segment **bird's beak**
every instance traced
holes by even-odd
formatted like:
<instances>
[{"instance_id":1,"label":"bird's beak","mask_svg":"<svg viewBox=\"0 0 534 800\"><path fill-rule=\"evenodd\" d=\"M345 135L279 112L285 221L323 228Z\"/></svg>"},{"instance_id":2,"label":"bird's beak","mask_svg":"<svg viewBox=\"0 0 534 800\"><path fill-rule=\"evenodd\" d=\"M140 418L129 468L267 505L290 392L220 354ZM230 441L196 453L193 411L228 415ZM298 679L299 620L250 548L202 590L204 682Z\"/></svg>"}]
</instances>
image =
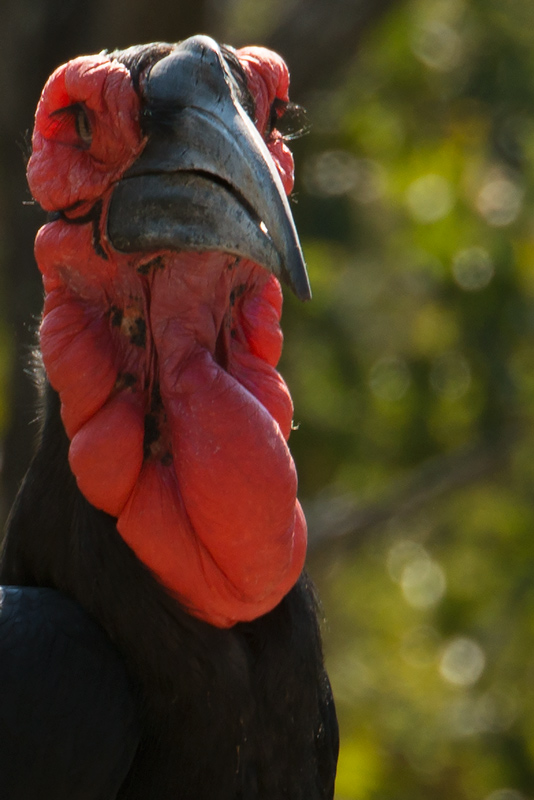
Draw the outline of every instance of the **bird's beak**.
<instances>
[{"instance_id":1,"label":"bird's beak","mask_svg":"<svg viewBox=\"0 0 534 800\"><path fill-rule=\"evenodd\" d=\"M196 36L185 41L152 67L142 86L143 98L148 115L149 139L142 154L114 189L108 216L108 235L112 246L123 252L147 252L164 249L225 252L249 259L267 268L290 286L299 298L305 300L311 297L306 268L289 205L277 169L261 136L236 97L237 90L217 44L210 37Z\"/></svg>"}]
</instances>

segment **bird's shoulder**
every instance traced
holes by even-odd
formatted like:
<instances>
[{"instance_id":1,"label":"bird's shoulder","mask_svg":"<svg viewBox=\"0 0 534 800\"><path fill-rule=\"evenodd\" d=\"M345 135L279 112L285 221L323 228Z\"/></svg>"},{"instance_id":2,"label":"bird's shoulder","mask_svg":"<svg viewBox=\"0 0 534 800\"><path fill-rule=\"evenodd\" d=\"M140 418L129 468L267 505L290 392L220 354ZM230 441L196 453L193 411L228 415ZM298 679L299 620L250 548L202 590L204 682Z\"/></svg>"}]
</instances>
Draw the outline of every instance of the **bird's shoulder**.
<instances>
[{"instance_id":1,"label":"bird's shoulder","mask_svg":"<svg viewBox=\"0 0 534 800\"><path fill-rule=\"evenodd\" d=\"M133 759L139 739L137 701L122 661L104 632L77 603L55 590L47 588L0 586L0 795L15 800L47 797L91 800L115 797Z\"/></svg>"}]
</instances>

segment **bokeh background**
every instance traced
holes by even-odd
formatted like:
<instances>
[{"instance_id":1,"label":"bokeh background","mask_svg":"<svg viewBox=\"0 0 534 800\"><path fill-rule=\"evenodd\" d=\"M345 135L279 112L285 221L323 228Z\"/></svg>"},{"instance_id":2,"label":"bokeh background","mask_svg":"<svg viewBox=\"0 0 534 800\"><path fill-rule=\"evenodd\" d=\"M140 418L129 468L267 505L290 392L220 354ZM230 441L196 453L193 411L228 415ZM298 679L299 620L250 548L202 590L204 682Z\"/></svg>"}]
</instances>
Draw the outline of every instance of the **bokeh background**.
<instances>
[{"instance_id":1,"label":"bokeh background","mask_svg":"<svg viewBox=\"0 0 534 800\"><path fill-rule=\"evenodd\" d=\"M34 391L25 370L43 297L32 255L32 240L42 217L24 186L24 156L40 89L51 69L72 56L156 39L173 41L201 31L234 45L265 44L281 51L292 69L293 99L307 108L308 131L293 143L298 171L293 207L309 267L315 299L303 306L287 294L284 315L286 342L281 368L294 396L297 428L291 439L310 528L310 567L323 601L327 658L338 705L342 734L337 800L526 800L534 795L534 6L531 0L198 0L194 3L165 0L1 0L0 19L0 435L2 442L1 513L4 517L28 459L35 430Z\"/></svg>"}]
</instances>

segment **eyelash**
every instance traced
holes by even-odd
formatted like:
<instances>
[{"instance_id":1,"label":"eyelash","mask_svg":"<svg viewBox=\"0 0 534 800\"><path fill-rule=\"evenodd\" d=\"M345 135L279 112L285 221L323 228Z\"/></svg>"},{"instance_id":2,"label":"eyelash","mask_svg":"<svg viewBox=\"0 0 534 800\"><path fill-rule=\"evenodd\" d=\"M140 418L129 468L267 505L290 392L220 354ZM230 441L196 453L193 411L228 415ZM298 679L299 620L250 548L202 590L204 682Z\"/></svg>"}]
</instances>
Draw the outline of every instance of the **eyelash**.
<instances>
[{"instance_id":1,"label":"eyelash","mask_svg":"<svg viewBox=\"0 0 534 800\"><path fill-rule=\"evenodd\" d=\"M279 131L285 141L289 141L307 133L311 129L307 120L305 110L301 107L293 103L288 103L276 98L271 106L269 118L265 135L267 141L271 138L275 130Z\"/></svg>"},{"instance_id":2,"label":"eyelash","mask_svg":"<svg viewBox=\"0 0 534 800\"><path fill-rule=\"evenodd\" d=\"M287 103L277 98L276 97L271 105L269 117L265 134L266 139L271 138L274 131L279 129L278 127L283 117L287 107Z\"/></svg>"}]
</instances>

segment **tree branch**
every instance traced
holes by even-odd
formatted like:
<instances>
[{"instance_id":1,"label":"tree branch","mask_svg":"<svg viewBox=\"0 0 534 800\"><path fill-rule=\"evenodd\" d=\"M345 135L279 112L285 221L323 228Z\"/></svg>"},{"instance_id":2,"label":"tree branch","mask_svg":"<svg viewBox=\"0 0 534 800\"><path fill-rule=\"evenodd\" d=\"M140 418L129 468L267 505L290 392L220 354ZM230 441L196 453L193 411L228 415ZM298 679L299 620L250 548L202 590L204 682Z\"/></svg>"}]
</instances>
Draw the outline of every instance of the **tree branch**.
<instances>
[{"instance_id":1,"label":"tree branch","mask_svg":"<svg viewBox=\"0 0 534 800\"><path fill-rule=\"evenodd\" d=\"M341 550L354 549L366 540L369 534L384 526L393 519L405 518L420 510L432 502L447 496L458 490L464 489L492 476L506 468L511 451L519 435L514 431L491 443L480 443L460 448L454 452L423 463L404 479L396 483L377 501L360 508L342 499L318 500L306 508L309 525L310 555L314 558Z\"/></svg>"}]
</instances>

